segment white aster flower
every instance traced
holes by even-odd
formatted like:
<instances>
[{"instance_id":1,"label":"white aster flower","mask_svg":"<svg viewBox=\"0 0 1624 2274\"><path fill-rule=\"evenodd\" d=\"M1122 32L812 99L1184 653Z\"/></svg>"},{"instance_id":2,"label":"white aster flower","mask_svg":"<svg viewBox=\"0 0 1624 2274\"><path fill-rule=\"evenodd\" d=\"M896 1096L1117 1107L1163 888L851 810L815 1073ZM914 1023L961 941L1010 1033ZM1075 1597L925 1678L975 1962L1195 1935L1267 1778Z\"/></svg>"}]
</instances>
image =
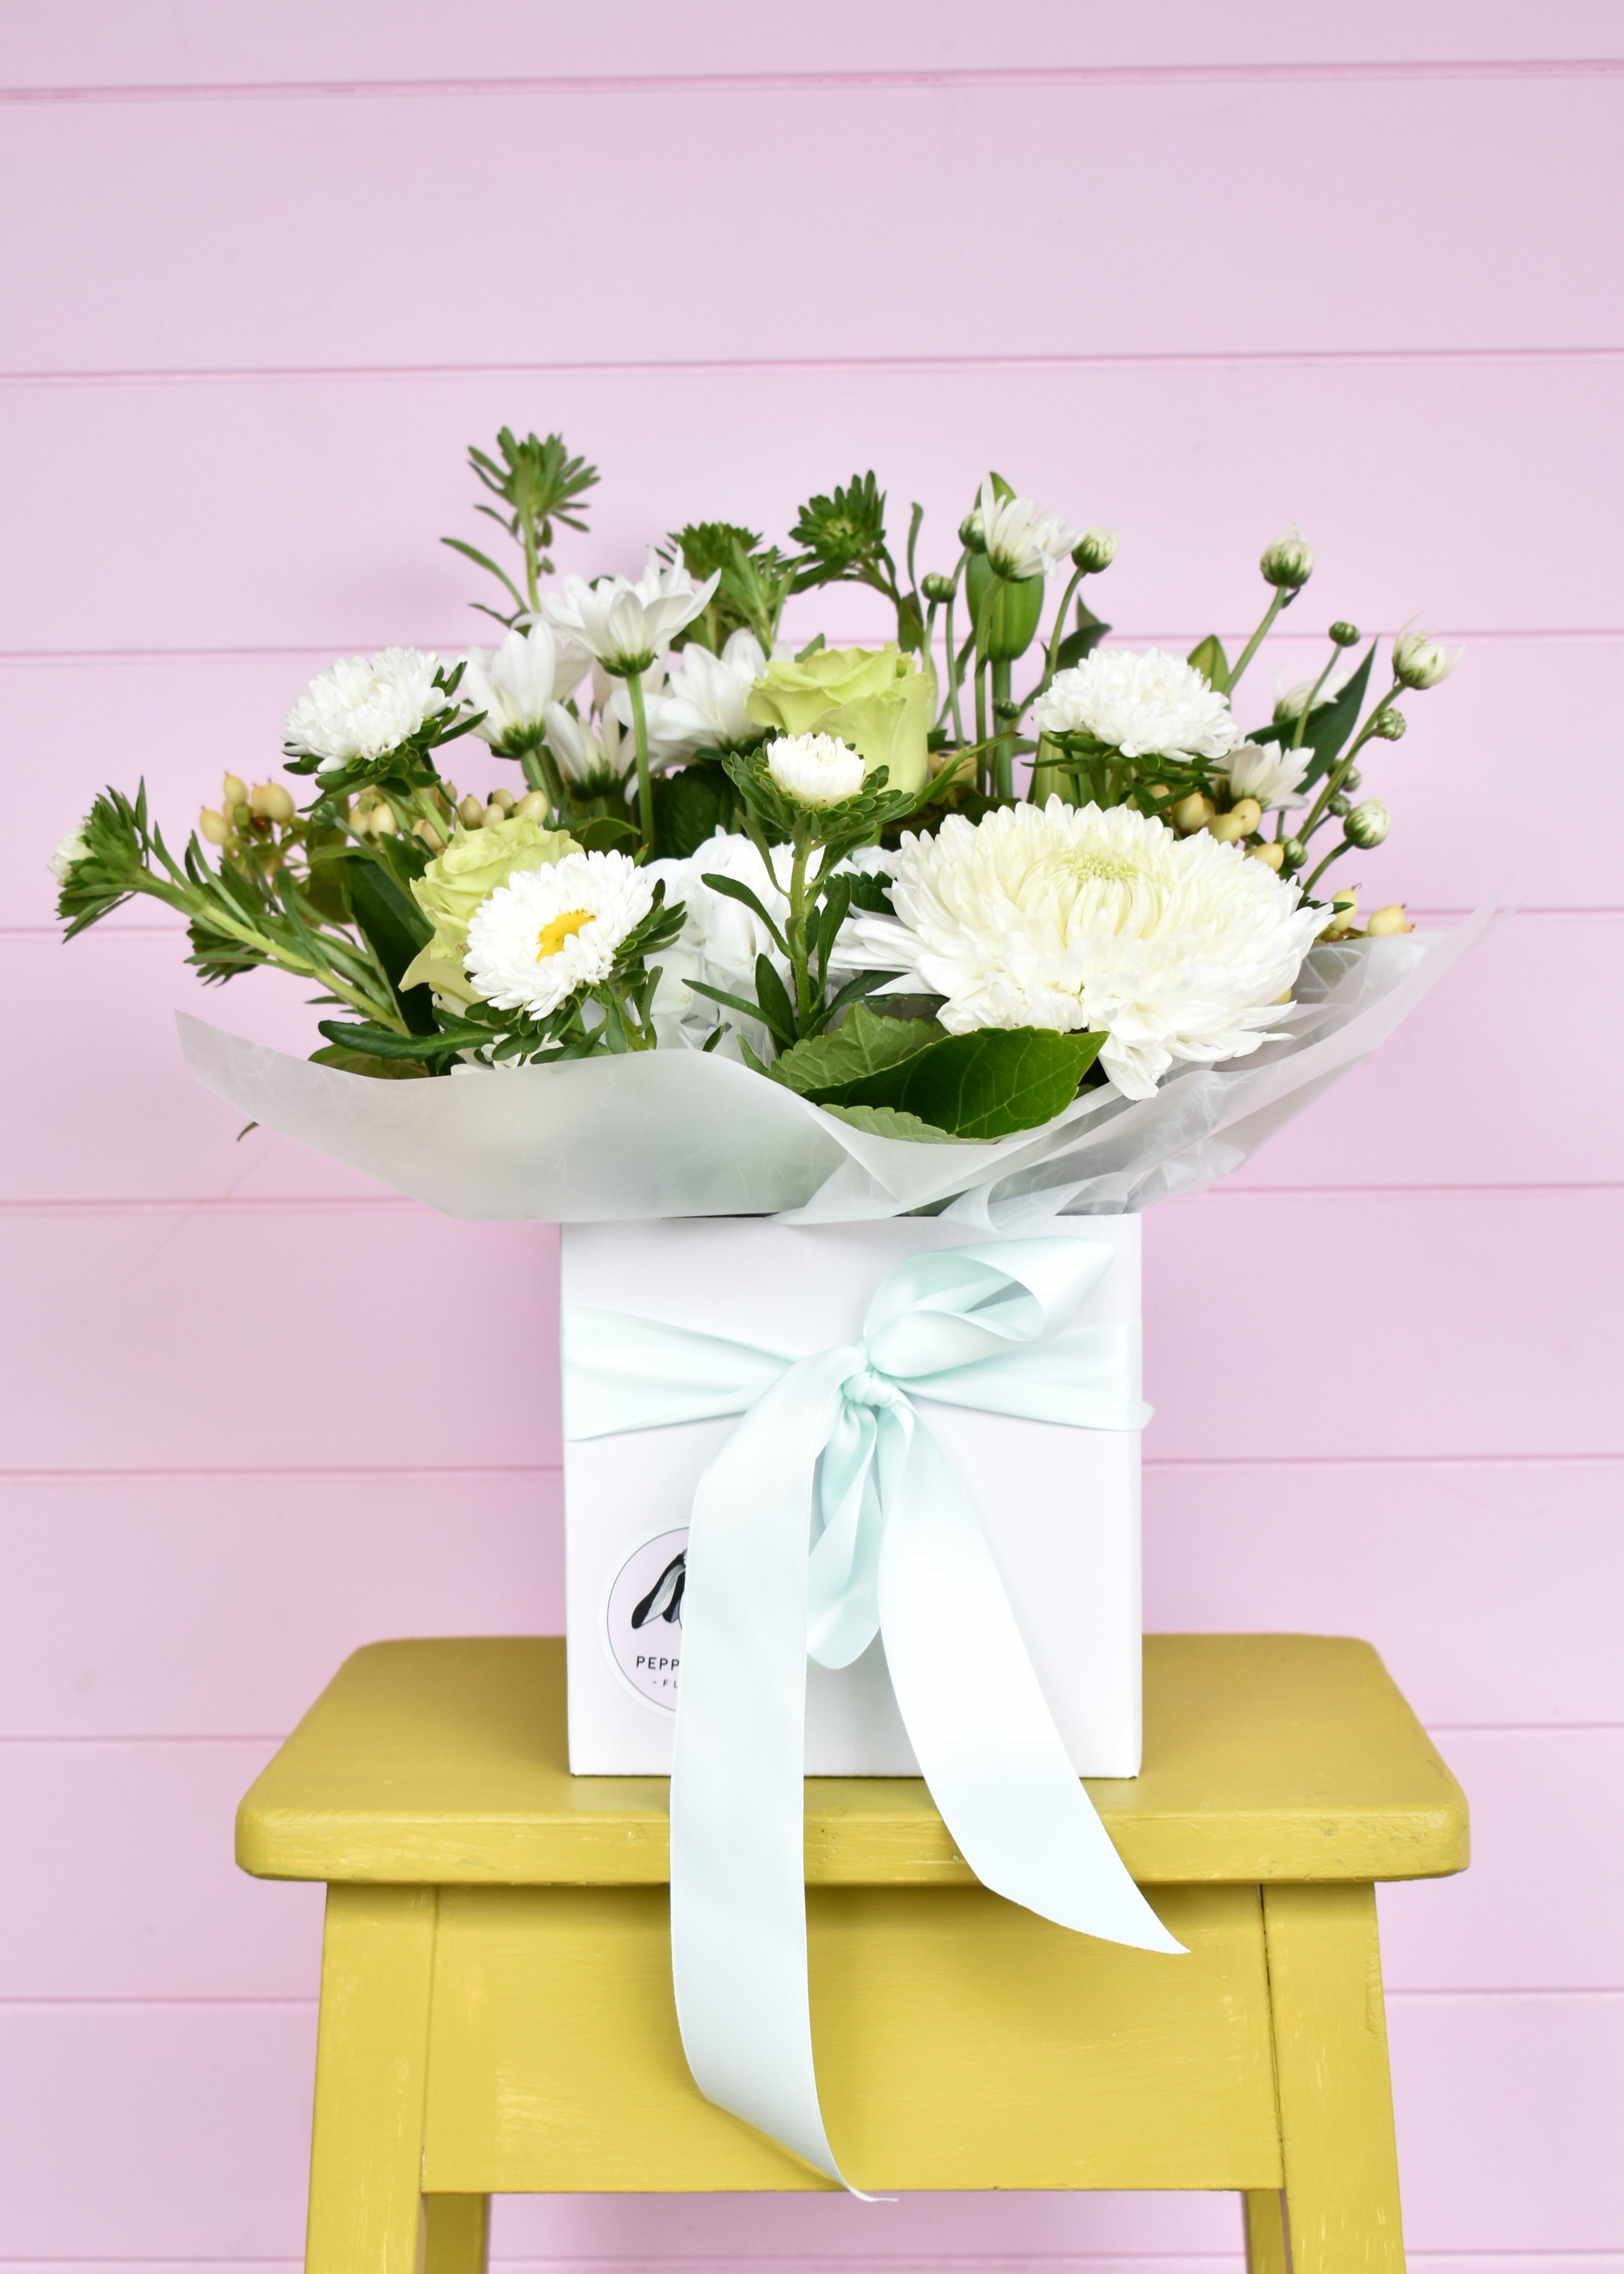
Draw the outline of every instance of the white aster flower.
<instances>
[{"instance_id":1,"label":"white aster flower","mask_svg":"<svg viewBox=\"0 0 1624 2274\"><path fill-rule=\"evenodd\" d=\"M470 650L459 692L470 709L486 714L475 732L497 752L510 755L532 748L542 734L547 704L563 702L590 667L589 655L538 620L523 629L512 629L496 651Z\"/></svg>"},{"instance_id":2,"label":"white aster flower","mask_svg":"<svg viewBox=\"0 0 1624 2274\"><path fill-rule=\"evenodd\" d=\"M447 707L447 697L433 683L440 667L440 658L414 649L390 647L372 657L342 658L313 681L287 714L284 747L290 752L334 762L380 757L411 738L435 712Z\"/></svg>"},{"instance_id":3,"label":"white aster flower","mask_svg":"<svg viewBox=\"0 0 1624 2274\"><path fill-rule=\"evenodd\" d=\"M787 885L793 850L786 845L773 848L775 883L770 882L762 858L749 839L718 828L688 859L659 859L646 863L643 874L665 884L666 905L682 902L688 914L678 941L659 952L660 977L652 1009L668 1040L698 1046L725 1017L737 1028L739 1017L693 989L695 979L750 999L755 994L756 958L764 953L786 980L790 968L767 928L750 908L703 883L706 875L722 875L748 886L783 931L788 917ZM747 1026L747 1037L759 1052L767 1047L764 1029Z\"/></svg>"},{"instance_id":4,"label":"white aster flower","mask_svg":"<svg viewBox=\"0 0 1624 2274\"><path fill-rule=\"evenodd\" d=\"M1229 782L1231 804L1250 796L1265 810L1278 809L1291 804L1313 752L1302 748L1289 749L1283 744L1274 748L1245 742L1234 749L1229 756Z\"/></svg>"},{"instance_id":5,"label":"white aster flower","mask_svg":"<svg viewBox=\"0 0 1624 2274\"><path fill-rule=\"evenodd\" d=\"M787 797L804 807L817 809L838 803L857 795L862 788L866 770L863 757L838 738L822 733L781 737L766 744L763 754L771 779Z\"/></svg>"},{"instance_id":6,"label":"white aster flower","mask_svg":"<svg viewBox=\"0 0 1624 2274\"><path fill-rule=\"evenodd\" d=\"M1072 808L1054 798L1042 809L1025 803L993 810L976 825L950 815L933 839L906 834L890 860L896 919L854 914L843 937L842 964L904 968L902 985L945 997L938 1019L950 1032L1031 1026L1060 1031L1105 1030L1101 1062L1114 1084L1129 1097L1147 1097L1176 1061L1208 1064L1248 1053L1267 1039L1274 1010L1324 921L1324 910L1301 908L1299 888L1203 831L1184 839L1130 808Z\"/></svg>"},{"instance_id":7,"label":"white aster flower","mask_svg":"<svg viewBox=\"0 0 1624 2274\"><path fill-rule=\"evenodd\" d=\"M653 881L628 856L615 852L570 853L554 865L517 874L479 905L469 922L465 967L477 996L500 1009L517 1009L545 1018L578 989L599 983L608 976L620 946L653 905Z\"/></svg>"},{"instance_id":8,"label":"white aster flower","mask_svg":"<svg viewBox=\"0 0 1624 2274\"><path fill-rule=\"evenodd\" d=\"M89 848L84 834L85 824L81 822L61 837L49 859L48 867L59 883L66 883L72 867L88 855Z\"/></svg>"},{"instance_id":9,"label":"white aster flower","mask_svg":"<svg viewBox=\"0 0 1624 2274\"><path fill-rule=\"evenodd\" d=\"M586 795L605 795L620 789L633 759L629 747L622 752L622 727L613 710L599 714L595 726L580 720L556 702L549 702L544 709L546 742L566 779Z\"/></svg>"},{"instance_id":10,"label":"white aster flower","mask_svg":"<svg viewBox=\"0 0 1624 2274\"><path fill-rule=\"evenodd\" d=\"M997 498L990 477L982 481L976 516L985 543L989 564L997 575L1017 581L1047 574L1069 554L1079 534L1059 515L1039 508L1033 500L1022 497Z\"/></svg>"},{"instance_id":11,"label":"white aster flower","mask_svg":"<svg viewBox=\"0 0 1624 2274\"><path fill-rule=\"evenodd\" d=\"M732 633L718 657L695 642L684 647L672 665L664 690L644 696L650 752L666 759L701 749L738 749L759 741L763 729L748 715L745 705L753 684L765 674L767 659L754 633L745 628ZM631 725L630 697L623 685L615 689L613 706L623 725Z\"/></svg>"},{"instance_id":12,"label":"white aster flower","mask_svg":"<svg viewBox=\"0 0 1624 2274\"><path fill-rule=\"evenodd\" d=\"M1048 690L1034 705L1032 718L1038 730L1051 734L1086 733L1124 756L1193 756L1214 758L1226 755L1240 739L1225 696L1214 691L1200 671L1168 651L1098 649L1078 666L1058 673Z\"/></svg>"},{"instance_id":13,"label":"white aster flower","mask_svg":"<svg viewBox=\"0 0 1624 2274\"><path fill-rule=\"evenodd\" d=\"M678 633L703 612L718 585L719 571L695 588L681 561L662 564L650 546L643 576L635 583L620 576L605 576L590 584L577 575L566 577L560 594L545 596L543 606L552 624L617 676L643 671Z\"/></svg>"}]
</instances>

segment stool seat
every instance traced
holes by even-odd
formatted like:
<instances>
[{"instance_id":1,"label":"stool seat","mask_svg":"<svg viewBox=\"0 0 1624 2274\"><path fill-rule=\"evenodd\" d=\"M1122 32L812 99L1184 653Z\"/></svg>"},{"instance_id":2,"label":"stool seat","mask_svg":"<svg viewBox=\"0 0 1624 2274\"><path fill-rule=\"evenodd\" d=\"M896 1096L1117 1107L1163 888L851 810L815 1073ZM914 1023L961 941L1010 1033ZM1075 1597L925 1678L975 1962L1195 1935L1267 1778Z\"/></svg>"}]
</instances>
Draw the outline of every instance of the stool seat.
<instances>
[{"instance_id":1,"label":"stool seat","mask_svg":"<svg viewBox=\"0 0 1624 2274\"><path fill-rule=\"evenodd\" d=\"M1190 1955L1174 1960L1075 1936L981 1889L918 1779L807 1780L806 1832L809 1963L820 2087L835 2153L864 2188L1222 2187L1243 2195L1253 2274L1286 2274L1282 2190L1295 2274L1402 2265L1372 1883L1456 1872L1469 1858L1465 1798L1368 1644L1297 1636L1161 1636L1146 1638L1144 1773L1087 1783L1123 1858ZM669 1978L665 1780L570 1777L566 1762L564 1645L554 1638L381 1642L350 1658L241 1803L237 1856L255 1875L328 1882L307 2266L322 2273L464 2274L482 2264L491 2192L826 2188L827 2180L702 2098L682 2060Z\"/></svg>"}]
</instances>

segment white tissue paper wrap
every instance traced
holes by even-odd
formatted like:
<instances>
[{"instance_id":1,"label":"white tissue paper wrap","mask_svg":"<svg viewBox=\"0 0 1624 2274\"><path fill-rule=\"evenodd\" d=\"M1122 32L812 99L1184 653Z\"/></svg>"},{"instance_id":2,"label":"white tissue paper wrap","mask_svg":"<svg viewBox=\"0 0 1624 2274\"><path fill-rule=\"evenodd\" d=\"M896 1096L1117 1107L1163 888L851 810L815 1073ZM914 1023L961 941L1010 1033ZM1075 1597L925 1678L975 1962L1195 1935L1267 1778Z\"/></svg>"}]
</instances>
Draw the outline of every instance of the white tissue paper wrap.
<instances>
[{"instance_id":1,"label":"white tissue paper wrap","mask_svg":"<svg viewBox=\"0 0 1624 2274\"><path fill-rule=\"evenodd\" d=\"M1111 1088L1091 1089L1049 1125L993 1142L911 1143L862 1133L733 1060L680 1049L428 1080L379 1081L312 1064L179 1015L182 1048L201 1083L261 1126L304 1142L455 1216L567 1223L719 1215L774 1215L801 1224L853 1222L929 1210L981 1229L1023 1230L1058 1215L1135 1213L1162 1199L1196 1191L1240 1165L1271 1134L1374 1050L1493 920L1487 910L1449 930L1315 947L1276 1023L1282 1038L1215 1067L1187 1065L1169 1075L1153 1098L1130 1102Z\"/></svg>"}]
</instances>

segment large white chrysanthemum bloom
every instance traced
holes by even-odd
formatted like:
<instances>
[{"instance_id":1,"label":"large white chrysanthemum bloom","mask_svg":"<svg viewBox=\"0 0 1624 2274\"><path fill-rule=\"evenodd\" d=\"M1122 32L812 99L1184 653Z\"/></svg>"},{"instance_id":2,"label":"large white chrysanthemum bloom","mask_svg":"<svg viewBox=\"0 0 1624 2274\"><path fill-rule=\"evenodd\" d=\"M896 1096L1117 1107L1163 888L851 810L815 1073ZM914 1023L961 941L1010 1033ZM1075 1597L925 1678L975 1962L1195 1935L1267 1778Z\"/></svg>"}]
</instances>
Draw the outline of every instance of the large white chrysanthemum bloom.
<instances>
[{"instance_id":1,"label":"large white chrysanthemum bloom","mask_svg":"<svg viewBox=\"0 0 1624 2274\"><path fill-rule=\"evenodd\" d=\"M1254 1050L1324 920L1324 910L1301 908L1299 888L1204 832L1184 838L1130 808L1071 808L1053 798L1044 809L1026 803L992 810L977 825L951 815L932 839L906 834L889 862L895 919L854 914L843 934L841 962L905 969L902 985L945 997L938 1019L951 1032L1030 1026L1062 1031L1105 1030L1101 1064L1126 1096L1147 1097L1176 1061L1211 1063Z\"/></svg>"},{"instance_id":2,"label":"large white chrysanthemum bloom","mask_svg":"<svg viewBox=\"0 0 1624 2274\"><path fill-rule=\"evenodd\" d=\"M312 681L287 714L284 747L291 753L335 762L380 757L409 740L433 713L447 706L446 693L433 683L441 665L437 656L409 648L391 647L372 657L342 658Z\"/></svg>"},{"instance_id":3,"label":"large white chrysanthemum bloom","mask_svg":"<svg viewBox=\"0 0 1624 2274\"><path fill-rule=\"evenodd\" d=\"M1017 581L1047 574L1068 555L1079 533L1069 526L1062 516L1039 508L1032 499L1016 496L1000 500L989 477L981 483L977 515L989 565L997 575Z\"/></svg>"},{"instance_id":4,"label":"large white chrysanthemum bloom","mask_svg":"<svg viewBox=\"0 0 1624 2274\"><path fill-rule=\"evenodd\" d=\"M577 990L605 980L624 940L648 913L653 902L653 880L626 855L616 853L571 853L552 866L515 875L482 903L469 922L465 967L478 997L500 1009L521 1009L538 1018L545 1017Z\"/></svg>"},{"instance_id":5,"label":"large white chrysanthemum bloom","mask_svg":"<svg viewBox=\"0 0 1624 2274\"><path fill-rule=\"evenodd\" d=\"M665 760L702 749L738 749L759 741L763 730L745 708L753 684L765 674L767 659L754 632L742 628L731 635L718 656L692 642L673 660L665 689L644 696L650 753ZM623 684L615 689L613 706L624 727L631 724L630 697Z\"/></svg>"},{"instance_id":6,"label":"large white chrysanthemum bloom","mask_svg":"<svg viewBox=\"0 0 1624 2274\"><path fill-rule=\"evenodd\" d=\"M1033 707L1032 719L1037 730L1051 734L1086 733L1126 757L1189 756L1214 758L1226 755L1240 739L1226 697L1214 690L1199 669L1158 648L1141 651L1106 648L1097 650L1076 667L1061 672Z\"/></svg>"},{"instance_id":7,"label":"large white chrysanthemum bloom","mask_svg":"<svg viewBox=\"0 0 1624 2274\"><path fill-rule=\"evenodd\" d=\"M786 797L804 807L816 809L841 802L861 794L867 769L861 755L838 738L823 733L778 737L767 744L763 753L771 779Z\"/></svg>"},{"instance_id":8,"label":"large white chrysanthemum bloom","mask_svg":"<svg viewBox=\"0 0 1624 2274\"><path fill-rule=\"evenodd\" d=\"M590 667L590 656L541 621L532 621L526 630L511 629L495 651L470 651L459 691L470 709L486 714L475 732L498 753L512 754L532 747L543 731L546 707L568 697Z\"/></svg>"},{"instance_id":9,"label":"large white chrysanthemum bloom","mask_svg":"<svg viewBox=\"0 0 1624 2274\"><path fill-rule=\"evenodd\" d=\"M621 576L603 576L591 584L575 574L565 579L560 593L545 597L543 606L553 626L619 676L643 671L707 605L718 584L719 571L696 588L680 561L663 565L650 546L643 576L635 583Z\"/></svg>"},{"instance_id":10,"label":"large white chrysanthemum bloom","mask_svg":"<svg viewBox=\"0 0 1624 2274\"><path fill-rule=\"evenodd\" d=\"M1229 757L1229 786L1231 803L1250 796L1267 812L1292 804L1312 754L1311 750L1243 743L1231 751Z\"/></svg>"},{"instance_id":11,"label":"large white chrysanthemum bloom","mask_svg":"<svg viewBox=\"0 0 1624 2274\"><path fill-rule=\"evenodd\" d=\"M789 965L761 919L750 908L704 883L705 875L719 875L748 885L783 931L790 911L786 892L792 853L788 845L773 848L775 883L770 882L761 855L748 838L718 829L688 858L649 861L642 873L664 883L666 905L683 904L688 913L681 935L658 955L661 974L652 1007L664 1040L699 1046L724 1018L738 1028L741 1017L692 989L695 979L751 1000L756 996L756 959L766 953L781 977L788 978ZM767 1049L765 1029L746 1023L746 1036L759 1053Z\"/></svg>"}]
</instances>

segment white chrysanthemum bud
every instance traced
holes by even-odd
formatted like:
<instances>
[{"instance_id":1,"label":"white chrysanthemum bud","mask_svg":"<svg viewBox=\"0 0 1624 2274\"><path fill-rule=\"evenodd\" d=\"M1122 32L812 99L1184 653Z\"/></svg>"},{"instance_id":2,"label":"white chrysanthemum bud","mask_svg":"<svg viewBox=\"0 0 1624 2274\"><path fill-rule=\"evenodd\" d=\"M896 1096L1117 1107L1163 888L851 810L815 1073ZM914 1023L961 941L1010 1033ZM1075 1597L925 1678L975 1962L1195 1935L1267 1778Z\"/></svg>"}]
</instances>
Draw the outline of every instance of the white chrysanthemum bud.
<instances>
[{"instance_id":1,"label":"white chrysanthemum bud","mask_svg":"<svg viewBox=\"0 0 1624 2274\"><path fill-rule=\"evenodd\" d=\"M865 762L860 754L838 738L822 733L784 737L769 742L763 750L769 774L778 789L797 804L815 809L842 802L860 794L865 777Z\"/></svg>"},{"instance_id":2,"label":"white chrysanthemum bud","mask_svg":"<svg viewBox=\"0 0 1624 2274\"><path fill-rule=\"evenodd\" d=\"M1408 921L1403 904L1389 904L1372 913L1365 928L1368 936L1379 937L1412 932L1415 927Z\"/></svg>"},{"instance_id":3,"label":"white chrysanthemum bud","mask_svg":"<svg viewBox=\"0 0 1624 2274\"><path fill-rule=\"evenodd\" d=\"M199 833L207 842L219 847L228 844L233 832L231 822L222 813L205 807L199 813L198 826Z\"/></svg>"},{"instance_id":4,"label":"white chrysanthemum bud","mask_svg":"<svg viewBox=\"0 0 1624 2274\"><path fill-rule=\"evenodd\" d=\"M1083 532L1072 548L1071 557L1074 567L1088 574L1099 574L1111 564L1117 548L1118 538L1116 531L1101 528L1090 528Z\"/></svg>"},{"instance_id":5,"label":"white chrysanthemum bud","mask_svg":"<svg viewBox=\"0 0 1624 2274\"><path fill-rule=\"evenodd\" d=\"M1216 809L1213 801L1201 792L1192 792L1172 807L1169 817L1180 833L1192 834L1205 828L1214 817Z\"/></svg>"},{"instance_id":6,"label":"white chrysanthemum bud","mask_svg":"<svg viewBox=\"0 0 1624 2274\"><path fill-rule=\"evenodd\" d=\"M80 823L64 834L59 840L47 864L58 882L65 883L73 866L86 856L89 849L84 836L84 824Z\"/></svg>"},{"instance_id":7,"label":"white chrysanthemum bud","mask_svg":"<svg viewBox=\"0 0 1624 2274\"><path fill-rule=\"evenodd\" d=\"M223 776L221 805L221 811L229 817L234 817L237 809L247 803L249 799L249 792L245 781L228 771Z\"/></svg>"},{"instance_id":8,"label":"white chrysanthemum bud","mask_svg":"<svg viewBox=\"0 0 1624 2274\"><path fill-rule=\"evenodd\" d=\"M921 590L927 601L938 605L944 604L953 596L954 582L952 578L936 572L928 572L921 581Z\"/></svg>"},{"instance_id":9,"label":"white chrysanthemum bud","mask_svg":"<svg viewBox=\"0 0 1624 2274\"><path fill-rule=\"evenodd\" d=\"M1406 629L1395 637L1392 659L1395 678L1406 687L1419 692L1437 684L1457 666L1464 650L1449 659L1441 643L1432 639L1421 631Z\"/></svg>"},{"instance_id":10,"label":"white chrysanthemum bud","mask_svg":"<svg viewBox=\"0 0 1624 2274\"><path fill-rule=\"evenodd\" d=\"M1274 705L1273 722L1277 726L1295 723L1307 706L1313 691L1314 682L1304 681L1281 693L1277 693ZM1315 709L1322 707L1322 704L1316 703Z\"/></svg>"},{"instance_id":11,"label":"white chrysanthemum bud","mask_svg":"<svg viewBox=\"0 0 1624 2274\"><path fill-rule=\"evenodd\" d=\"M1277 809L1292 802L1312 754L1302 750L1244 743L1230 754L1229 761L1229 790L1232 799L1254 798L1262 809Z\"/></svg>"},{"instance_id":12,"label":"white chrysanthemum bud","mask_svg":"<svg viewBox=\"0 0 1624 2274\"><path fill-rule=\"evenodd\" d=\"M295 812L294 800L285 787L275 781L267 781L253 787L249 794L248 802L251 812L256 817L282 825L291 820Z\"/></svg>"},{"instance_id":13,"label":"white chrysanthemum bud","mask_svg":"<svg viewBox=\"0 0 1624 2274\"><path fill-rule=\"evenodd\" d=\"M474 793L469 793L460 801L455 809L465 828L475 829L484 825L485 804Z\"/></svg>"},{"instance_id":14,"label":"white chrysanthemum bud","mask_svg":"<svg viewBox=\"0 0 1624 2274\"><path fill-rule=\"evenodd\" d=\"M960 523L958 533L962 546L968 552L974 553L984 553L986 549L986 538L981 514L978 510L973 509Z\"/></svg>"},{"instance_id":15,"label":"white chrysanthemum bud","mask_svg":"<svg viewBox=\"0 0 1624 2274\"><path fill-rule=\"evenodd\" d=\"M1295 591L1305 584L1312 573L1313 560L1312 551L1296 525L1267 546L1259 563L1265 580L1277 588Z\"/></svg>"},{"instance_id":16,"label":"white chrysanthemum bud","mask_svg":"<svg viewBox=\"0 0 1624 2274\"><path fill-rule=\"evenodd\" d=\"M1381 844L1388 833L1390 820L1388 809L1381 801L1367 800L1354 808L1344 821L1344 833L1348 840L1362 849L1371 849Z\"/></svg>"},{"instance_id":17,"label":"white chrysanthemum bud","mask_svg":"<svg viewBox=\"0 0 1624 2274\"><path fill-rule=\"evenodd\" d=\"M1357 644L1360 635L1357 628L1347 620L1338 620L1330 626L1328 636L1334 644L1340 648L1352 647Z\"/></svg>"},{"instance_id":18,"label":"white chrysanthemum bud","mask_svg":"<svg viewBox=\"0 0 1624 2274\"><path fill-rule=\"evenodd\" d=\"M1376 716L1372 731L1378 738L1393 742L1401 741L1407 730L1407 721L1402 712L1389 707Z\"/></svg>"}]
</instances>

